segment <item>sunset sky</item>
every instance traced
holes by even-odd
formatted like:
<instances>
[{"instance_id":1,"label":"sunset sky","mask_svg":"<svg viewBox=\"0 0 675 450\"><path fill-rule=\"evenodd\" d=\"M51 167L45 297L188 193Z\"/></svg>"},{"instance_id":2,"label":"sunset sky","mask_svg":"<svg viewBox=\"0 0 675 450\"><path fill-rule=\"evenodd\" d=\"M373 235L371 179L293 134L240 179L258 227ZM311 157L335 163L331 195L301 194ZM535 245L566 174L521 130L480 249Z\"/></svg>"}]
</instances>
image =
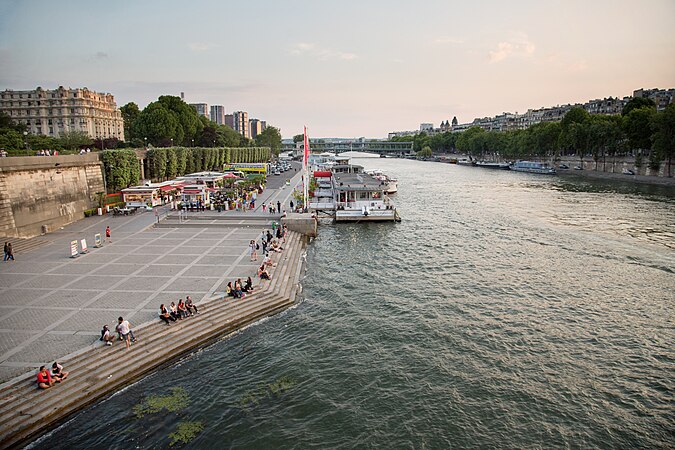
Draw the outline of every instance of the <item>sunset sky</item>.
<instances>
[{"instance_id":1,"label":"sunset sky","mask_svg":"<svg viewBox=\"0 0 675 450\"><path fill-rule=\"evenodd\" d=\"M485 116L612 96L629 96L636 88L675 88L675 0L621 1L415 1L196 1L151 0L141 1L1 1L0 6L0 89L83 87L114 94L119 107L134 100L141 108L161 95L185 94L187 103L223 104L228 112L240 109L281 128L284 138L301 132L304 124L312 137L385 137L389 131L418 129L421 122L439 123L456 115L461 124Z\"/></svg>"}]
</instances>

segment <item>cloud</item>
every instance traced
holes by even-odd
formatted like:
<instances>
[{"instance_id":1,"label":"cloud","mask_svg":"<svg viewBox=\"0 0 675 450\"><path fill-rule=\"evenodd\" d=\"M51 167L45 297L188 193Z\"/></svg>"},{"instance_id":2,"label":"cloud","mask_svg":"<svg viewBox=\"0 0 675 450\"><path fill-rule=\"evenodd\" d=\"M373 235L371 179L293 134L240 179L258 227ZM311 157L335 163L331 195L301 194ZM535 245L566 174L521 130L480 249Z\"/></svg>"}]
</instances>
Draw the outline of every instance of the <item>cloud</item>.
<instances>
[{"instance_id":1,"label":"cloud","mask_svg":"<svg viewBox=\"0 0 675 450\"><path fill-rule=\"evenodd\" d=\"M94 58L97 59L106 59L108 58L108 54L104 52L100 51L99 51L95 53Z\"/></svg>"},{"instance_id":2,"label":"cloud","mask_svg":"<svg viewBox=\"0 0 675 450\"><path fill-rule=\"evenodd\" d=\"M308 56L320 60L353 60L359 57L356 53L337 51L332 49L321 47L313 43L306 43L302 42L296 44L290 49L289 53L298 56Z\"/></svg>"},{"instance_id":3,"label":"cloud","mask_svg":"<svg viewBox=\"0 0 675 450\"><path fill-rule=\"evenodd\" d=\"M196 52L204 52L216 47L217 47L217 44L212 43L197 42L188 44L188 47L191 51Z\"/></svg>"},{"instance_id":4,"label":"cloud","mask_svg":"<svg viewBox=\"0 0 675 450\"><path fill-rule=\"evenodd\" d=\"M522 33L519 33L507 41L498 42L496 49L490 51L488 55L490 62L495 63L506 59L513 56L526 57L532 56L536 48L533 42L531 42L526 34Z\"/></svg>"},{"instance_id":5,"label":"cloud","mask_svg":"<svg viewBox=\"0 0 675 450\"><path fill-rule=\"evenodd\" d=\"M457 45L462 44L464 43L464 39L445 36L441 36L436 38L432 41L434 44L443 45L451 44L452 45Z\"/></svg>"}]
</instances>

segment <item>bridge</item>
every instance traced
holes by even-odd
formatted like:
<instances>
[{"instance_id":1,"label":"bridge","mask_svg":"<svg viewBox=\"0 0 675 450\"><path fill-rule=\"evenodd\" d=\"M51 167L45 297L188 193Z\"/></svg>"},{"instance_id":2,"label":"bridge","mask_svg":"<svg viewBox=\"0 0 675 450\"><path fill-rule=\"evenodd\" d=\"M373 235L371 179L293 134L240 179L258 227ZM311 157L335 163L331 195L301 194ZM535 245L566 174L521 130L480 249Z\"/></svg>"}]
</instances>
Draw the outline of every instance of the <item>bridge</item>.
<instances>
[{"instance_id":1,"label":"bridge","mask_svg":"<svg viewBox=\"0 0 675 450\"><path fill-rule=\"evenodd\" d=\"M373 153L388 156L402 156L414 154L412 142L371 141L354 141L326 142L322 140L310 141L310 150L314 153L321 153L326 152L336 154L352 151L360 152ZM294 143L284 144L283 151L292 151L298 154L302 154L304 150L304 143L295 144Z\"/></svg>"}]
</instances>

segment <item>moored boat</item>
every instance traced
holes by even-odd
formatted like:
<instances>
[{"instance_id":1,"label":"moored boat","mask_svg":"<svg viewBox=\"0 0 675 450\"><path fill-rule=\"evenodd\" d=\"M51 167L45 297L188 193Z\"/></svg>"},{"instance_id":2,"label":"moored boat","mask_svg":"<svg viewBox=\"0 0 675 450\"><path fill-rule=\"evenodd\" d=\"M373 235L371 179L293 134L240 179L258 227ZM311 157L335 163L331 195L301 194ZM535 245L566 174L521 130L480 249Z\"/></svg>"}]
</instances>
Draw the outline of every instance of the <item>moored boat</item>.
<instances>
[{"instance_id":1,"label":"moored boat","mask_svg":"<svg viewBox=\"0 0 675 450\"><path fill-rule=\"evenodd\" d=\"M397 192L397 184L398 180L392 178L385 174L379 169L373 169L365 172L370 175L377 180L383 182L385 185L384 193L388 194L393 194Z\"/></svg>"},{"instance_id":2,"label":"moored boat","mask_svg":"<svg viewBox=\"0 0 675 450\"><path fill-rule=\"evenodd\" d=\"M510 166L510 170L521 172L541 174L556 174L556 170L552 167L545 163L536 162L528 161L517 161Z\"/></svg>"}]
</instances>

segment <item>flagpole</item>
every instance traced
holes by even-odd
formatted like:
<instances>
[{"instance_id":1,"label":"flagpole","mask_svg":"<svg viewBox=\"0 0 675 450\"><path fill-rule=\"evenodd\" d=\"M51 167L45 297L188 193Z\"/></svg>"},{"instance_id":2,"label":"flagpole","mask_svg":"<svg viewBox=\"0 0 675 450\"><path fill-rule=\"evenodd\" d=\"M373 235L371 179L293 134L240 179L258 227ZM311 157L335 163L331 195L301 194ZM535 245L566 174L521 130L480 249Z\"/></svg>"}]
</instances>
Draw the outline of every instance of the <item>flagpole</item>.
<instances>
[{"instance_id":1,"label":"flagpole","mask_svg":"<svg viewBox=\"0 0 675 450\"><path fill-rule=\"evenodd\" d=\"M303 193L304 197L304 205L305 211L309 212L309 197L308 193L309 177L308 169L309 145L309 139L307 135L307 128L305 125L304 130L304 153L303 157L304 181L303 185L304 185Z\"/></svg>"}]
</instances>

